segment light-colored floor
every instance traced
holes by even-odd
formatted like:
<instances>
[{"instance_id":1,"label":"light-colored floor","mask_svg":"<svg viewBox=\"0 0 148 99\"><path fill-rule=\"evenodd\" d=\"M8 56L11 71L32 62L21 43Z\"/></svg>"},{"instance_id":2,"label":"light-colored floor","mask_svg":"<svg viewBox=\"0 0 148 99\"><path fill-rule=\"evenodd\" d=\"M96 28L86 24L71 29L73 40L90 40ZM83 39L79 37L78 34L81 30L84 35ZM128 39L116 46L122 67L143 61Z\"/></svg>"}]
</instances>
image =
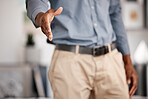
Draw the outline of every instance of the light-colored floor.
<instances>
[{"instance_id":1,"label":"light-colored floor","mask_svg":"<svg viewBox=\"0 0 148 99\"><path fill-rule=\"evenodd\" d=\"M137 96L133 96L132 99L148 99L148 97Z\"/></svg>"}]
</instances>

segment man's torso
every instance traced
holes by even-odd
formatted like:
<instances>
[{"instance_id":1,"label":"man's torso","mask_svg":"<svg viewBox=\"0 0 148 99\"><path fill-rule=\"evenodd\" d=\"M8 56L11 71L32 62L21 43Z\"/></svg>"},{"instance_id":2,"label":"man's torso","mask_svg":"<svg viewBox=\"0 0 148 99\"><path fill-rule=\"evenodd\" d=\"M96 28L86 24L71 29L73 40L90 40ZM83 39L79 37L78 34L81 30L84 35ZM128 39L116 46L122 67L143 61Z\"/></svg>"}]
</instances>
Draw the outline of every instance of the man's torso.
<instances>
[{"instance_id":1,"label":"man's torso","mask_svg":"<svg viewBox=\"0 0 148 99\"><path fill-rule=\"evenodd\" d=\"M73 45L77 45L75 44L92 47L99 45L97 46L101 46L105 44L116 40L116 37L114 32L112 26L110 19L110 10L109 12L110 4L110 0L50 0L51 8L54 9L58 9L61 5L64 9L61 15L55 17L52 23L51 22L51 26L53 34L53 42L56 43L68 44Z\"/></svg>"}]
</instances>

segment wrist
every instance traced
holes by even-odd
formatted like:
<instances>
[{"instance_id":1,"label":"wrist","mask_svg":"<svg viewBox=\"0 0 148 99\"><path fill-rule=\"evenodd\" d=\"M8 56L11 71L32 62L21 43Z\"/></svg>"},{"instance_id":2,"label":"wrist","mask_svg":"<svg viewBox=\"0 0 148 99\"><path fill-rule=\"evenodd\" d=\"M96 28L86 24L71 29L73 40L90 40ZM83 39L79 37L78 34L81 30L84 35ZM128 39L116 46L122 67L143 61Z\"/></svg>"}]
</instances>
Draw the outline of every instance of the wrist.
<instances>
[{"instance_id":1,"label":"wrist","mask_svg":"<svg viewBox=\"0 0 148 99\"><path fill-rule=\"evenodd\" d=\"M41 12L39 13L38 13L35 19L36 24L39 26L41 26L41 21L44 14L45 13Z\"/></svg>"},{"instance_id":2,"label":"wrist","mask_svg":"<svg viewBox=\"0 0 148 99\"><path fill-rule=\"evenodd\" d=\"M129 54L123 56L123 61L125 65L129 65L129 67L132 63L131 59Z\"/></svg>"}]
</instances>

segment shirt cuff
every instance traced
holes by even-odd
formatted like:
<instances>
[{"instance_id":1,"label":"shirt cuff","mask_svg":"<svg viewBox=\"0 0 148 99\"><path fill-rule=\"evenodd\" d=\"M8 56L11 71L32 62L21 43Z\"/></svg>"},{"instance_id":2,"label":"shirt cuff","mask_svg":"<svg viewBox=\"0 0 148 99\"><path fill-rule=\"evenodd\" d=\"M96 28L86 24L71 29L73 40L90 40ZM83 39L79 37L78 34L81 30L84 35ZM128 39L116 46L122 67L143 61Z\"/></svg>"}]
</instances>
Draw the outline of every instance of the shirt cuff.
<instances>
[{"instance_id":1,"label":"shirt cuff","mask_svg":"<svg viewBox=\"0 0 148 99\"><path fill-rule=\"evenodd\" d=\"M120 45L119 47L117 43L117 48L119 52L121 52L123 56L129 54L130 54L130 52L129 45L127 44L121 44L123 45L118 44Z\"/></svg>"}]
</instances>

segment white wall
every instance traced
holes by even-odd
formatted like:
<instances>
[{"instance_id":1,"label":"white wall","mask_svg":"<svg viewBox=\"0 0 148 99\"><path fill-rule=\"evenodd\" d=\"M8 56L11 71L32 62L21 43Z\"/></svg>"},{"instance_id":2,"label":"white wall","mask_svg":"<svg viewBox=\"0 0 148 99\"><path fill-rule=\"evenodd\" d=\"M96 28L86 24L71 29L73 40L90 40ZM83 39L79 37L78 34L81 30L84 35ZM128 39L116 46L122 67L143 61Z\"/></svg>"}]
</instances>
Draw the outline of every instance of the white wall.
<instances>
[{"instance_id":1,"label":"white wall","mask_svg":"<svg viewBox=\"0 0 148 99\"><path fill-rule=\"evenodd\" d=\"M45 66L49 66L54 49L54 46L51 45L46 43L46 36L45 36L41 33L40 29L35 29L35 27L31 24L33 23L26 25L28 24L24 24L23 14L24 10L24 6L23 2L26 0L0 0L0 64L9 64L20 63L24 63L24 57L26 38L26 34L29 32L34 32L35 38L36 48L40 49L41 54L40 57L40 64ZM48 95L52 98L50 86L49 88L49 92Z\"/></svg>"},{"instance_id":2,"label":"white wall","mask_svg":"<svg viewBox=\"0 0 148 99\"><path fill-rule=\"evenodd\" d=\"M35 36L35 38L36 48L40 49L41 55L39 64L49 66L52 55L54 50L54 46L50 46L52 45L46 43L46 38L42 33L40 30L35 28L32 23L30 24L31 23L24 24L24 20L23 15L25 7L24 7L25 5L24 4L25 0L0 0L0 64L3 63L8 63L6 64L15 63L23 63L24 61L24 53L26 40L26 36L28 32L33 32Z\"/></svg>"},{"instance_id":3,"label":"white wall","mask_svg":"<svg viewBox=\"0 0 148 99\"><path fill-rule=\"evenodd\" d=\"M127 34L130 48L132 60L134 63L134 54L136 50L137 47L142 40L144 40L147 44L148 46L148 29L140 29L142 30L137 30L127 31Z\"/></svg>"},{"instance_id":4,"label":"white wall","mask_svg":"<svg viewBox=\"0 0 148 99\"><path fill-rule=\"evenodd\" d=\"M19 1L21 0L0 0L0 63L13 63L18 62L20 61L19 56L19 52L20 54L19 48L21 44L21 40L23 35L22 32L22 24L23 22L22 17L23 19L22 15L22 11L20 2Z\"/></svg>"}]
</instances>

